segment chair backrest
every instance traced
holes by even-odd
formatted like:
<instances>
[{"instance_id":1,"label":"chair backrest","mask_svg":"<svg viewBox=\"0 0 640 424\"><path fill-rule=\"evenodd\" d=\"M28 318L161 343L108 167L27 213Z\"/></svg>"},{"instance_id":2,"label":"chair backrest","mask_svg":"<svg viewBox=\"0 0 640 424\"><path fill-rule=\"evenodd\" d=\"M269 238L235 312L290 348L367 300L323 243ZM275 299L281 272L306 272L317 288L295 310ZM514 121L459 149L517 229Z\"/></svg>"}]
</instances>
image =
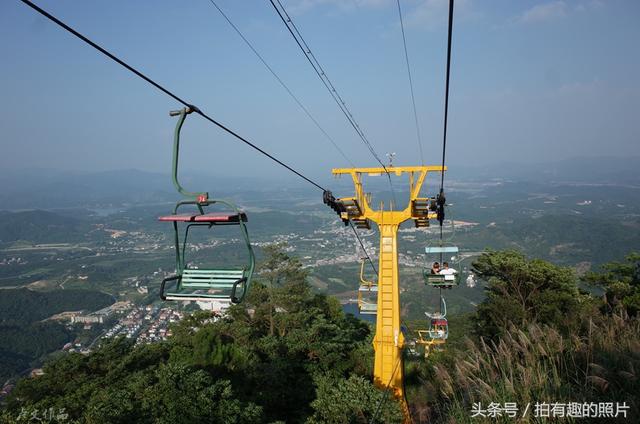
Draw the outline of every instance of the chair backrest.
<instances>
[{"instance_id":1,"label":"chair backrest","mask_svg":"<svg viewBox=\"0 0 640 424\"><path fill-rule=\"evenodd\" d=\"M245 270L214 270L192 269L184 269L182 273L181 285L185 287L216 288L230 288L238 280L244 277Z\"/></svg>"}]
</instances>

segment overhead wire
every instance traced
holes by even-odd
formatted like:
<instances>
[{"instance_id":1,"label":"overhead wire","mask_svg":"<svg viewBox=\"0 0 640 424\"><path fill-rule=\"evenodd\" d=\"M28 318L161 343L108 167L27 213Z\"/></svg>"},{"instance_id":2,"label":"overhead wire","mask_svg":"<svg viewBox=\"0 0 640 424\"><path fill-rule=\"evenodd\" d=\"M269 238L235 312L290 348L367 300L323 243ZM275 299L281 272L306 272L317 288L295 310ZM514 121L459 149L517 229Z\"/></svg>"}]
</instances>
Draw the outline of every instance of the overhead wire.
<instances>
[{"instance_id":1,"label":"overhead wire","mask_svg":"<svg viewBox=\"0 0 640 424\"><path fill-rule=\"evenodd\" d=\"M375 266L371 258L366 249L362 240L356 230L351 220L348 221L348 222L364 253L371 267L376 275L378 274L377 268Z\"/></svg>"},{"instance_id":2,"label":"overhead wire","mask_svg":"<svg viewBox=\"0 0 640 424\"><path fill-rule=\"evenodd\" d=\"M406 381L407 372L406 371L406 364L404 360L402 362L402 367L403 377L402 381L403 399L407 407L408 417L411 424L414 424L413 415L409 407L409 403L407 398ZM401 319L401 326L404 326L409 334L413 334L414 332L409 325L405 321Z\"/></svg>"},{"instance_id":3,"label":"overhead wire","mask_svg":"<svg viewBox=\"0 0 640 424\"><path fill-rule=\"evenodd\" d=\"M453 34L453 16L454 0L449 0L449 22L447 34L447 67L445 79L444 106L444 125L442 133L442 170L440 173L440 190L437 201L438 205L438 220L440 223L440 244L442 244L443 237L444 209L445 204L444 189L444 169L447 151L447 126L449 119L449 83L451 72L451 41ZM440 253L440 261L442 261L442 253Z\"/></svg>"},{"instance_id":4,"label":"overhead wire","mask_svg":"<svg viewBox=\"0 0 640 424\"><path fill-rule=\"evenodd\" d=\"M401 362L403 362L401 356L399 356L389 381L386 386L383 392L383 395L378 404L372 418L369 422L369 424L374 424L377 419L382 407L386 402L389 397L388 394L389 389Z\"/></svg>"},{"instance_id":5,"label":"overhead wire","mask_svg":"<svg viewBox=\"0 0 640 424\"><path fill-rule=\"evenodd\" d=\"M424 159L423 148L419 123L414 92L412 75L408 52L406 39L403 19L402 8L401 10L400 0L397 0L397 6L399 17L402 36L403 43L410 90L412 104L416 131L417 140L420 154L421 164L424 165Z\"/></svg>"},{"instance_id":6,"label":"overhead wire","mask_svg":"<svg viewBox=\"0 0 640 424\"><path fill-rule=\"evenodd\" d=\"M445 93L444 120L442 154L442 166L440 191L443 192L444 188L444 180L445 176L444 169L446 157L447 136L448 122L448 110L450 86L450 70L451 60L452 40L453 22L454 0L450 0L449 7L448 35L447 56L446 74Z\"/></svg>"},{"instance_id":7,"label":"overhead wire","mask_svg":"<svg viewBox=\"0 0 640 424\"><path fill-rule=\"evenodd\" d=\"M217 10L249 48L262 63L300 108L322 133L333 146L348 163L355 167L354 163L350 160L336 142L320 124L307 108L275 71L266 61L263 57L223 10L219 6L214 0L208 0Z\"/></svg>"},{"instance_id":8,"label":"overhead wire","mask_svg":"<svg viewBox=\"0 0 640 424\"><path fill-rule=\"evenodd\" d=\"M372 155L381 165L386 171L386 167L379 157L345 102L333 84L322 66L308 45L295 24L286 10L279 0L269 0L272 5L308 61L311 65L318 76L329 92L335 102Z\"/></svg>"},{"instance_id":9,"label":"overhead wire","mask_svg":"<svg viewBox=\"0 0 640 424\"><path fill-rule=\"evenodd\" d=\"M290 16L280 1L281 0L269 0L274 9L299 47L319 78L330 94L336 104L342 112L358 136L368 149L371 154L384 170L387 175L394 203L397 205L397 200L389 171L378 155L359 124L355 119L352 113L330 79Z\"/></svg>"},{"instance_id":10,"label":"overhead wire","mask_svg":"<svg viewBox=\"0 0 640 424\"><path fill-rule=\"evenodd\" d=\"M199 109L175 94L105 49L40 7L28 0L19 0L40 14L75 36L134 74L186 107L192 108L194 112L234 137L265 156L298 176L319 189L325 191L326 189L300 172L283 162L221 123L203 112Z\"/></svg>"}]
</instances>

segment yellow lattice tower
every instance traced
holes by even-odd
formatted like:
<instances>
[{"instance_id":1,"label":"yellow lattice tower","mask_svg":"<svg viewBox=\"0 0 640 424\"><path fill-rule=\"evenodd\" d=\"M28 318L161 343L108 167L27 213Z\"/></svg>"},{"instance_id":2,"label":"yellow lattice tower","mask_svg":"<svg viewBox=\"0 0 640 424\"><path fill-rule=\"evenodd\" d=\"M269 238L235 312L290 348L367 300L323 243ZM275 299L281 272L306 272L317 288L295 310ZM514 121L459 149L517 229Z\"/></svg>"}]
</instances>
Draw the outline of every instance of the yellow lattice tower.
<instances>
[{"instance_id":1,"label":"yellow lattice tower","mask_svg":"<svg viewBox=\"0 0 640 424\"><path fill-rule=\"evenodd\" d=\"M419 198L421 187L428 172L445 172L447 167L437 166L415 166L413 167L394 167L380 168L355 168L333 169L333 175L350 174L355 185L355 197L338 199L347 209L340 215L344 219L349 219L359 228L370 228L370 220L378 225L380 236L380 247L378 277L377 323L373 346L375 351L374 374L374 381L377 386L392 389L397 398L404 399L403 382L402 350L404 346L404 338L400 326L400 300L398 266L397 233L400 224L412 218L417 227L425 227L429 225L429 219L436 219L436 213L429 211L429 198ZM405 173L409 174L410 194L409 203L404 210L384 210L384 205L378 210L373 210L370 206L370 198L363 190L362 175L376 176L385 175L386 171L397 176Z\"/></svg>"}]
</instances>

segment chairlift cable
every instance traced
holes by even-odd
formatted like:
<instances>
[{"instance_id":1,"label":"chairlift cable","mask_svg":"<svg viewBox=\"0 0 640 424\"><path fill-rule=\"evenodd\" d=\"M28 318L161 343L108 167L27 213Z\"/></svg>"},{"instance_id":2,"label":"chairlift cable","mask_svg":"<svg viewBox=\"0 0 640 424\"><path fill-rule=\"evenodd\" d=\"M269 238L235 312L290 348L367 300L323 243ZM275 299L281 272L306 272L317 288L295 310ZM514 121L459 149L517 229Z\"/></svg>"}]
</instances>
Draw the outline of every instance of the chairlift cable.
<instances>
[{"instance_id":1,"label":"chairlift cable","mask_svg":"<svg viewBox=\"0 0 640 424\"><path fill-rule=\"evenodd\" d=\"M343 99L333 84L322 66L313 53L288 13L279 0L270 0L271 4L310 64L326 88L329 92L333 99L357 134L374 157L386 171L386 167L377 154Z\"/></svg>"},{"instance_id":2,"label":"chairlift cable","mask_svg":"<svg viewBox=\"0 0 640 424\"><path fill-rule=\"evenodd\" d=\"M403 18L400 0L397 0L397 6L399 17L402 36L403 43L410 90L411 97L416 131L417 140L420 154L421 164L424 165L424 158L423 149L420 130L417 111L414 92L412 76L406 40Z\"/></svg>"},{"instance_id":3,"label":"chairlift cable","mask_svg":"<svg viewBox=\"0 0 640 424\"><path fill-rule=\"evenodd\" d=\"M378 272L373 262L364 245L362 240L356 230L351 220L348 220L349 224L353 231L367 259L371 266L371 267L377 276Z\"/></svg>"},{"instance_id":4,"label":"chairlift cable","mask_svg":"<svg viewBox=\"0 0 640 424\"><path fill-rule=\"evenodd\" d=\"M414 424L413 416L409 407L408 408L409 403L406 396L407 392L406 387L406 380L403 376L402 385L404 402L407 406L408 417L411 424ZM401 318L400 322L402 327L403 324L408 332L410 334L414 333L410 326ZM403 375L406 376L406 371L405 362L403 359L402 363L403 369Z\"/></svg>"},{"instance_id":5,"label":"chairlift cable","mask_svg":"<svg viewBox=\"0 0 640 424\"><path fill-rule=\"evenodd\" d=\"M376 410L369 424L373 424L376 420L382 407L386 402L388 398L388 393L389 389L401 362L402 362L402 358L399 356L393 371L390 379L383 392L383 396L378 403Z\"/></svg>"},{"instance_id":6,"label":"chairlift cable","mask_svg":"<svg viewBox=\"0 0 640 424\"><path fill-rule=\"evenodd\" d=\"M441 183L439 196L444 196L444 182L445 174L444 169L446 157L447 134L448 124L448 113L450 85L450 72L451 58L452 40L453 22L454 0L450 0L449 5L448 33L447 56L446 74L445 93L444 117L443 134L442 161ZM443 223L441 220L440 225L440 238L442 241L443 235Z\"/></svg>"},{"instance_id":7,"label":"chairlift cable","mask_svg":"<svg viewBox=\"0 0 640 424\"><path fill-rule=\"evenodd\" d=\"M211 4L215 7L222 16L240 37L255 55L285 90L300 108L323 134L346 161L354 167L355 165L346 155L334 140L311 113L308 109L286 84L275 71L267 62L240 30L231 20L228 16L218 5L214 0L209 0Z\"/></svg>"},{"instance_id":8,"label":"chairlift cable","mask_svg":"<svg viewBox=\"0 0 640 424\"><path fill-rule=\"evenodd\" d=\"M269 0L273 7L309 63L326 88L336 104L342 112L358 136L362 141L375 159L382 167L387 175L394 203L397 206L397 202L394 189L389 171L376 152L344 100L337 90L320 63L317 59L290 16L280 1L281 0Z\"/></svg>"},{"instance_id":9,"label":"chairlift cable","mask_svg":"<svg viewBox=\"0 0 640 424\"><path fill-rule=\"evenodd\" d=\"M45 17L106 56L122 66L159 90L185 106L185 107L192 108L194 112L198 114L221 129L265 156L321 190L326 191L323 187L293 168L248 140L229 128L203 112L199 109L175 94L133 67L74 29L51 14L33 3L29 0L19 0L40 14Z\"/></svg>"}]
</instances>

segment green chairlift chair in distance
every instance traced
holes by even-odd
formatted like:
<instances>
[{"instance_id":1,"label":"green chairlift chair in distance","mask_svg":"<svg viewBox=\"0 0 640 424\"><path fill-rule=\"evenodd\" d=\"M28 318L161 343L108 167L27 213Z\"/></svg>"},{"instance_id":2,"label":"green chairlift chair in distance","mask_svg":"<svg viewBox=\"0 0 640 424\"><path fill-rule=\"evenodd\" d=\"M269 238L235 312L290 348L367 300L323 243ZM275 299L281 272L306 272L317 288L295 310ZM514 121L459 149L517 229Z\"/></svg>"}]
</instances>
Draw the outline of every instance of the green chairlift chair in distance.
<instances>
[{"instance_id":1,"label":"green chairlift chair in distance","mask_svg":"<svg viewBox=\"0 0 640 424\"><path fill-rule=\"evenodd\" d=\"M207 192L187 192L178 181L178 170L180 139L180 132L187 115L197 110L194 106L170 112L170 116L179 116L174 135L172 173L173 183L179 193L194 200L184 200L177 203L171 215L159 217L160 221L173 223L174 241L176 256L176 274L163 280L161 284L160 296L162 300L214 301L236 303L241 302L249 290L255 266L255 257L246 227L247 215L231 203L223 200L209 198ZM186 258L190 229L195 228L210 228L230 225L239 227L247 252L247 262L245 266L230 269L214 268L205 268L190 266ZM205 208L214 205L224 205L229 212L206 212ZM189 205L196 208L192 213L178 213L181 208ZM166 284L175 281L175 289L168 291ZM183 230L182 240L180 235Z\"/></svg>"},{"instance_id":2,"label":"green chairlift chair in distance","mask_svg":"<svg viewBox=\"0 0 640 424\"><path fill-rule=\"evenodd\" d=\"M448 337L448 322L446 318L447 313L446 304L444 297L440 295L440 311L432 313L425 312L425 314L430 320L430 327L427 331L428 337L432 340L446 340Z\"/></svg>"},{"instance_id":3,"label":"green chairlift chair in distance","mask_svg":"<svg viewBox=\"0 0 640 424\"><path fill-rule=\"evenodd\" d=\"M440 296L440 311L432 313L425 312L426 317L430 320L429 328L425 330L417 330L418 337L415 341L416 344L424 346L424 356L427 358L432 349L440 347L445 344L448 337L448 322L446 316L446 303L443 296Z\"/></svg>"}]
</instances>

